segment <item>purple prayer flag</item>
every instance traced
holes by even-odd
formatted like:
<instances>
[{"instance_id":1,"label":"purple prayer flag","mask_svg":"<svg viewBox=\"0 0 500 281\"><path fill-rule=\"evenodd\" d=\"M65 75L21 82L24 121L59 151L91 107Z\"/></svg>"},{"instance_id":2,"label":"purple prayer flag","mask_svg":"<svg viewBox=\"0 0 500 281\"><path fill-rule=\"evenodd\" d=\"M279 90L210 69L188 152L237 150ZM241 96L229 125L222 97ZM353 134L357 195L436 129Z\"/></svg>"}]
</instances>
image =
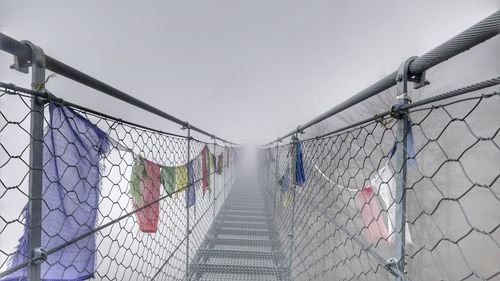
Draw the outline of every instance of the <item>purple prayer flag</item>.
<instances>
[{"instance_id":1,"label":"purple prayer flag","mask_svg":"<svg viewBox=\"0 0 500 281\"><path fill-rule=\"evenodd\" d=\"M187 163L188 184L185 195L186 195L186 207L188 208L195 204L196 200L196 195L194 183L194 177L195 179L193 164L194 166L193 160Z\"/></svg>"},{"instance_id":2,"label":"purple prayer flag","mask_svg":"<svg viewBox=\"0 0 500 281\"><path fill-rule=\"evenodd\" d=\"M50 103L49 107L50 115L50 123L44 134L42 193L43 191L41 245L46 251L61 245L70 240L92 231L95 228L99 198L100 174L99 161L102 155L108 151L108 143L106 134L85 118L69 108ZM96 244L94 235L90 235L49 255L46 262L41 263L41 279L47 281L77 281L84 280L94 277ZM9 268L14 267L28 260L28 229L26 226L16 252L9 261ZM0 281L17 280L27 280L27 266L4 277ZM25 212L26 225L29 218Z\"/></svg>"}]
</instances>

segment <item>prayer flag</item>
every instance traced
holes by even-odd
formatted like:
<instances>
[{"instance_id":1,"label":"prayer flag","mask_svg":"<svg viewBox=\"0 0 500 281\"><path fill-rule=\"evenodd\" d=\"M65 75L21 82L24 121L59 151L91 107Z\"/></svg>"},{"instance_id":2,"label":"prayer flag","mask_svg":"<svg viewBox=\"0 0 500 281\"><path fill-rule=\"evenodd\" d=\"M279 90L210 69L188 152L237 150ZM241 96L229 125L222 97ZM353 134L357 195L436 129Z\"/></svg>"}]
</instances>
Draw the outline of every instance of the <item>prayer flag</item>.
<instances>
[{"instance_id":1,"label":"prayer flag","mask_svg":"<svg viewBox=\"0 0 500 281\"><path fill-rule=\"evenodd\" d=\"M295 146L295 175L294 173L295 179L295 184L300 186L304 186L306 181L306 178L304 170L303 160L301 143L297 142Z\"/></svg>"},{"instance_id":2,"label":"prayer flag","mask_svg":"<svg viewBox=\"0 0 500 281\"><path fill-rule=\"evenodd\" d=\"M141 209L136 214L138 221L140 231L147 233L155 233L157 229L159 214L159 203L157 202L160 196L160 167L159 165L140 157L136 161L142 163L135 163L133 167L132 178L130 184L130 188L133 198L133 205L135 209ZM139 176L139 187L136 186Z\"/></svg>"},{"instance_id":3,"label":"prayer flag","mask_svg":"<svg viewBox=\"0 0 500 281\"><path fill-rule=\"evenodd\" d=\"M183 166L177 166L175 167L176 175L176 192L178 198L179 191L186 187L188 184L188 177L187 166L185 165L181 165Z\"/></svg>"},{"instance_id":4,"label":"prayer flag","mask_svg":"<svg viewBox=\"0 0 500 281\"><path fill-rule=\"evenodd\" d=\"M103 154L107 153L109 146L107 135L88 120L68 107L60 106L50 103L49 108L50 118L43 139L44 144L43 148L42 205L42 218L41 247L45 249L53 249L77 237L90 232L95 228L98 207L101 172L99 162ZM67 245L64 249L48 255L47 260L41 264L41 274L42 280L59 281L74 281L94 278L96 245L94 235L89 235L75 243ZM16 251L9 259L9 268L13 268L26 261L31 254L28 248L28 227L26 226ZM27 266L3 277L1 281L27 280ZM25 222L29 221L27 207L25 213Z\"/></svg>"},{"instance_id":5,"label":"prayer flag","mask_svg":"<svg viewBox=\"0 0 500 281\"><path fill-rule=\"evenodd\" d=\"M223 170L223 153L221 153L218 157L217 170L217 174L222 174Z\"/></svg>"},{"instance_id":6,"label":"prayer flag","mask_svg":"<svg viewBox=\"0 0 500 281\"><path fill-rule=\"evenodd\" d=\"M293 200L293 193L294 191L292 190L290 190L284 193L283 206L284 208L288 208L288 207Z\"/></svg>"},{"instance_id":7,"label":"prayer flag","mask_svg":"<svg viewBox=\"0 0 500 281\"><path fill-rule=\"evenodd\" d=\"M288 165L283 176L280 178L279 183L281 187L281 192L287 192L289 188L290 182L290 168Z\"/></svg>"},{"instance_id":8,"label":"prayer flag","mask_svg":"<svg viewBox=\"0 0 500 281\"><path fill-rule=\"evenodd\" d=\"M371 182L372 187L374 192L379 195L385 206L385 210L387 210L388 217L387 224L388 229L389 241L392 242L394 236L395 230L395 223L396 201L395 203L396 190L394 176L394 172L390 166L390 162L386 162L388 163L379 171L377 176ZM413 244L410 233L409 229L408 224L405 224L405 239L407 244Z\"/></svg>"},{"instance_id":9,"label":"prayer flag","mask_svg":"<svg viewBox=\"0 0 500 281\"><path fill-rule=\"evenodd\" d=\"M175 167L171 167L163 166L161 168L160 177L160 181L163 186L165 191L169 194L173 194L175 191L176 180L175 175L176 177Z\"/></svg>"},{"instance_id":10,"label":"prayer flag","mask_svg":"<svg viewBox=\"0 0 500 281\"><path fill-rule=\"evenodd\" d=\"M361 214L365 228L364 233L365 239L370 243L376 242L379 238L387 239L388 234L385 224L381 215L379 206L376 198L370 186L366 186L361 190L356 193L356 199L360 206L361 210Z\"/></svg>"},{"instance_id":11,"label":"prayer flag","mask_svg":"<svg viewBox=\"0 0 500 281\"><path fill-rule=\"evenodd\" d=\"M188 161L187 167L188 183L189 185L186 190L186 207L188 208L195 204L196 200L196 196L194 184L194 169L193 164L194 164L193 160L189 162Z\"/></svg>"},{"instance_id":12,"label":"prayer flag","mask_svg":"<svg viewBox=\"0 0 500 281\"><path fill-rule=\"evenodd\" d=\"M216 158L215 154L211 154L210 157L210 173L212 174L216 172Z\"/></svg>"},{"instance_id":13,"label":"prayer flag","mask_svg":"<svg viewBox=\"0 0 500 281\"><path fill-rule=\"evenodd\" d=\"M202 188L203 196L205 196L206 190L208 186L209 188L210 181L208 169L207 165L208 163L208 147L205 145L201 152L202 158Z\"/></svg>"},{"instance_id":14,"label":"prayer flag","mask_svg":"<svg viewBox=\"0 0 500 281\"><path fill-rule=\"evenodd\" d=\"M407 127L408 129L406 137L407 160L407 164L411 166L415 166L416 165L415 154L414 141L411 123L411 122L408 118L408 123ZM390 151L389 150L388 156L391 160L396 151L398 142L395 139L393 146Z\"/></svg>"}]
</instances>

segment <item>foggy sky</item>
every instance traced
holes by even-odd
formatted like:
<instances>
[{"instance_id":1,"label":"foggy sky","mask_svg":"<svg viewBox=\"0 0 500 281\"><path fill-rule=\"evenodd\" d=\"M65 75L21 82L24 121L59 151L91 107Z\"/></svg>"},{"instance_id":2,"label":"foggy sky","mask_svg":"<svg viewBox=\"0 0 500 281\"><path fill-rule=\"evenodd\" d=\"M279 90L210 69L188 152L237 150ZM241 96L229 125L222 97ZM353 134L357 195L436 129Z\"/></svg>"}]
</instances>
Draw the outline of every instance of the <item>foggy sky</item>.
<instances>
[{"instance_id":1,"label":"foggy sky","mask_svg":"<svg viewBox=\"0 0 500 281\"><path fill-rule=\"evenodd\" d=\"M401 62L410 56L422 54L492 13L500 7L499 0L391 1L159 1L152 2L134 1L31 1L30 5L25 2L0 0L0 31L20 40L27 39L43 47L47 54L201 128L237 142L263 143L285 133L351 96L396 69ZM50 81L47 87L57 96L121 118L168 131L178 132L178 126L59 76ZM26 87L30 85L29 76L7 69L12 62L12 56L0 52L0 80ZM468 69L467 73L473 73L476 69Z\"/></svg>"}]
</instances>

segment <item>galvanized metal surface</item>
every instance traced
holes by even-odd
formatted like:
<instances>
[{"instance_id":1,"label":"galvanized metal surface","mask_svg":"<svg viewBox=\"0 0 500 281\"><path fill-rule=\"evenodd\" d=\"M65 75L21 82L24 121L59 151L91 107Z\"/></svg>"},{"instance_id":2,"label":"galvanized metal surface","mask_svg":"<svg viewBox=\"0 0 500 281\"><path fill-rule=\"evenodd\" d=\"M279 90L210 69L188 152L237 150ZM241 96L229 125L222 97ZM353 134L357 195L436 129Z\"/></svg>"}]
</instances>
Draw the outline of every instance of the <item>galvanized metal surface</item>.
<instances>
[{"instance_id":1,"label":"galvanized metal surface","mask_svg":"<svg viewBox=\"0 0 500 281\"><path fill-rule=\"evenodd\" d=\"M261 190L254 186L245 186L237 184L229 195L204 242L198 251L195 262L190 267L191 280L286 280L288 276L288 268L283 266L285 257L282 251L280 243L277 238L277 234L272 217L271 206Z\"/></svg>"},{"instance_id":2,"label":"galvanized metal surface","mask_svg":"<svg viewBox=\"0 0 500 281\"><path fill-rule=\"evenodd\" d=\"M30 201L28 207L29 219L28 246L29 254L34 261L28 268L28 277L30 281L36 281L41 280L41 272L42 252L45 256L45 249L41 249L42 243L41 239L42 229L42 184L43 162L43 151L44 101L39 98L31 99L30 130L31 139L30 152L29 193ZM45 91L45 57L42 49L28 42L24 42L30 47L32 56L31 59L32 83L32 90L42 93Z\"/></svg>"},{"instance_id":3,"label":"galvanized metal surface","mask_svg":"<svg viewBox=\"0 0 500 281\"><path fill-rule=\"evenodd\" d=\"M414 60L409 66L409 73L412 75L417 75L434 66L447 60L452 57L457 55L499 34L500 32L500 9L494 13L457 35ZM397 71L394 71L365 89L308 122L301 125L295 129L271 142L268 145L278 142L314 125L361 102L370 98L391 87L396 85L396 79Z\"/></svg>"}]
</instances>

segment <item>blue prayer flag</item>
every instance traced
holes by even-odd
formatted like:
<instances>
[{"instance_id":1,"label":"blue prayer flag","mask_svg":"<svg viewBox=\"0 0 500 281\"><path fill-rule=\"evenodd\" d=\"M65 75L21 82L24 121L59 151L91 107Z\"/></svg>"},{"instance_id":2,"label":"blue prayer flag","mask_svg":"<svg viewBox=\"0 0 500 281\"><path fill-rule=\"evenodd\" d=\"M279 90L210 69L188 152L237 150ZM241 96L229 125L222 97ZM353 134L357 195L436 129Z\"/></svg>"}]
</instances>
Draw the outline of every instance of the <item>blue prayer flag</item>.
<instances>
[{"instance_id":1,"label":"blue prayer flag","mask_svg":"<svg viewBox=\"0 0 500 281\"><path fill-rule=\"evenodd\" d=\"M42 225L41 244L42 248L49 250L59 246L79 236L92 232L95 226L99 199L100 172L99 163L102 154L106 153L109 145L106 134L85 118L69 108L50 103L49 107L50 117L50 123L44 134L42 194ZM46 262L41 263L41 274L42 280L59 281L79 281L94 277L96 244L94 235L89 235L49 255ZM26 226L16 251L9 261L9 268L14 267L26 261L30 255L28 248L28 227ZM4 277L1 281L16 280L27 280L27 266ZM29 219L25 211L26 224Z\"/></svg>"},{"instance_id":2,"label":"blue prayer flag","mask_svg":"<svg viewBox=\"0 0 500 281\"><path fill-rule=\"evenodd\" d=\"M414 141L412 129L411 122L412 121L408 120L408 128L406 138L407 159L407 163L411 166L415 166L416 165L415 154ZM396 151L397 147L397 142L395 139L393 146L389 152L387 157L391 158L393 157Z\"/></svg>"},{"instance_id":3,"label":"blue prayer flag","mask_svg":"<svg viewBox=\"0 0 500 281\"><path fill-rule=\"evenodd\" d=\"M288 165L285 171L285 174L280 178L279 183L281 187L281 192L285 192L288 191L290 182L290 168Z\"/></svg>"},{"instance_id":4,"label":"blue prayer flag","mask_svg":"<svg viewBox=\"0 0 500 281\"><path fill-rule=\"evenodd\" d=\"M306 177L304 169L302 151L301 143L297 141L295 152L296 152L295 163L295 184L299 186L301 186L305 185L306 179Z\"/></svg>"}]
</instances>

